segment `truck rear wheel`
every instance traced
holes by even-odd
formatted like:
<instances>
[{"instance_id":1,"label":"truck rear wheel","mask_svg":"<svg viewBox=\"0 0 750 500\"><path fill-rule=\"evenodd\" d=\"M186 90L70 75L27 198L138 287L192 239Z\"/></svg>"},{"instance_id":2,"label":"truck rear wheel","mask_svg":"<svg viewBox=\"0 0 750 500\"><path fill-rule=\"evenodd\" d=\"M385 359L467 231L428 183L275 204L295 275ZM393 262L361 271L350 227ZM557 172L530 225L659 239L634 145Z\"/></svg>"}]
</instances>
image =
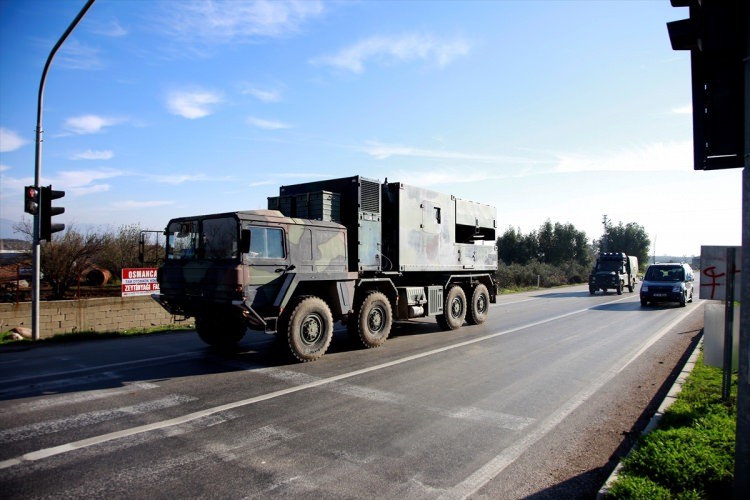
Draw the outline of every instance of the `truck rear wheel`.
<instances>
[{"instance_id":1,"label":"truck rear wheel","mask_svg":"<svg viewBox=\"0 0 750 500\"><path fill-rule=\"evenodd\" d=\"M445 330L455 330L459 328L463 325L466 316L467 306L466 296L461 286L455 285L449 288L444 300L443 314L436 317L438 324Z\"/></svg>"},{"instance_id":2,"label":"truck rear wheel","mask_svg":"<svg viewBox=\"0 0 750 500\"><path fill-rule=\"evenodd\" d=\"M392 325L392 313L390 303L383 292L373 291L366 296L360 305L357 320L357 329L359 337L363 345L368 348L380 347L387 339L390 333Z\"/></svg>"},{"instance_id":3,"label":"truck rear wheel","mask_svg":"<svg viewBox=\"0 0 750 500\"><path fill-rule=\"evenodd\" d=\"M333 335L333 317L327 304L321 299L317 297L308 297L301 300L296 306L289 317L287 335L288 341L292 354L299 360L305 362L316 360L324 354L330 345Z\"/></svg>"},{"instance_id":4,"label":"truck rear wheel","mask_svg":"<svg viewBox=\"0 0 750 500\"><path fill-rule=\"evenodd\" d=\"M471 302L466 318L467 322L472 325L478 325L483 323L487 320L489 309L489 293L487 287L482 284L478 284L473 290Z\"/></svg>"},{"instance_id":5,"label":"truck rear wheel","mask_svg":"<svg viewBox=\"0 0 750 500\"><path fill-rule=\"evenodd\" d=\"M225 312L222 313L216 312L196 316L195 324L198 335L206 344L219 349L229 349L235 347L237 343L241 340L245 333L247 326L243 320L238 315Z\"/></svg>"}]
</instances>

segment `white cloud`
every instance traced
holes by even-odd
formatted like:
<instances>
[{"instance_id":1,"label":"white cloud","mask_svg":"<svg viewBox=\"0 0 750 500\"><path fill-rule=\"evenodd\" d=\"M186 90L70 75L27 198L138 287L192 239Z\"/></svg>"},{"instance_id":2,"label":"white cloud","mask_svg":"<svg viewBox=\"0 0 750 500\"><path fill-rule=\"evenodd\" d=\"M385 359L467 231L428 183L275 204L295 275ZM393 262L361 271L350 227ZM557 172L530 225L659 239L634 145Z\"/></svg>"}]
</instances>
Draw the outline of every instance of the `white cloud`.
<instances>
[{"instance_id":1,"label":"white cloud","mask_svg":"<svg viewBox=\"0 0 750 500\"><path fill-rule=\"evenodd\" d=\"M1 164L0 165L0 172L4 172L10 170L11 168L11 167Z\"/></svg>"},{"instance_id":2,"label":"white cloud","mask_svg":"<svg viewBox=\"0 0 750 500\"><path fill-rule=\"evenodd\" d=\"M253 117L249 117L247 122L252 125L259 128L269 130L273 130L286 129L291 127L286 124L280 122L261 119Z\"/></svg>"},{"instance_id":3,"label":"white cloud","mask_svg":"<svg viewBox=\"0 0 750 500\"><path fill-rule=\"evenodd\" d=\"M72 39L62 46L57 59L61 66L69 69L90 70L98 70L103 69L105 65L99 55L101 50L81 44L78 40Z\"/></svg>"},{"instance_id":4,"label":"white cloud","mask_svg":"<svg viewBox=\"0 0 750 500\"><path fill-rule=\"evenodd\" d=\"M109 160L113 158L114 154L111 150L95 151L89 149L83 152L71 155L70 160Z\"/></svg>"},{"instance_id":5,"label":"white cloud","mask_svg":"<svg viewBox=\"0 0 750 500\"><path fill-rule=\"evenodd\" d=\"M167 99L167 105L170 112L177 115L190 119L195 119L204 117L210 115L213 111L211 105L222 102L220 95L214 92L200 90L198 91L175 91L170 94Z\"/></svg>"},{"instance_id":6,"label":"white cloud","mask_svg":"<svg viewBox=\"0 0 750 500\"><path fill-rule=\"evenodd\" d=\"M21 137L15 132L11 130L4 128L0 127L0 152L10 152L20 148L29 142Z\"/></svg>"},{"instance_id":7,"label":"white cloud","mask_svg":"<svg viewBox=\"0 0 750 500\"><path fill-rule=\"evenodd\" d=\"M407 146L383 144L373 142L362 148L363 151L373 157L380 160L395 156L408 157L414 157L441 160L455 160L486 163L509 163L520 164L539 163L538 161L528 158L516 157L501 155L491 155L472 153L424 149Z\"/></svg>"},{"instance_id":8,"label":"white cloud","mask_svg":"<svg viewBox=\"0 0 750 500\"><path fill-rule=\"evenodd\" d=\"M598 172L667 171L680 171L691 170L693 163L693 154L692 143L688 141L682 142L658 142L638 147L607 152L606 154L597 156L589 155L560 154L556 165L552 170L557 173Z\"/></svg>"},{"instance_id":9,"label":"white cloud","mask_svg":"<svg viewBox=\"0 0 750 500\"><path fill-rule=\"evenodd\" d=\"M143 208L157 207L174 204L174 201L141 201L127 200L124 201L112 203L112 207L120 209Z\"/></svg>"},{"instance_id":10,"label":"white cloud","mask_svg":"<svg viewBox=\"0 0 750 500\"><path fill-rule=\"evenodd\" d=\"M688 105L677 108L672 109L672 113L677 114L685 114L689 115L692 114L692 105Z\"/></svg>"},{"instance_id":11,"label":"white cloud","mask_svg":"<svg viewBox=\"0 0 750 500\"><path fill-rule=\"evenodd\" d=\"M114 118L103 117L95 115L84 115L82 116L74 117L67 119L63 127L70 132L80 135L99 133L105 128L119 123L123 120Z\"/></svg>"},{"instance_id":12,"label":"white cloud","mask_svg":"<svg viewBox=\"0 0 750 500\"><path fill-rule=\"evenodd\" d=\"M441 67L450 63L456 58L467 54L470 49L469 43L461 39L442 41L428 35L414 34L390 37L382 36L377 36L365 39L330 56L324 56L313 59L310 63L327 65L357 73L362 73L368 60L374 59L382 63L405 62L417 60L431 62Z\"/></svg>"},{"instance_id":13,"label":"white cloud","mask_svg":"<svg viewBox=\"0 0 750 500\"><path fill-rule=\"evenodd\" d=\"M281 95L280 91L276 90L268 90L260 89L253 87L248 87L242 91L243 94L247 94L251 95L261 101L266 102L279 102L281 99Z\"/></svg>"},{"instance_id":14,"label":"white cloud","mask_svg":"<svg viewBox=\"0 0 750 500\"><path fill-rule=\"evenodd\" d=\"M93 193L109 191L111 186L106 183L98 182L108 179L124 175L124 172L113 169L98 169L94 170L86 170L64 171L59 173L56 178L51 181L55 188L69 191L73 194L78 195L84 195Z\"/></svg>"},{"instance_id":15,"label":"white cloud","mask_svg":"<svg viewBox=\"0 0 750 500\"><path fill-rule=\"evenodd\" d=\"M121 26L117 20L112 20L112 21L96 24L90 27L89 31L98 35L116 38L124 36L128 34L127 30Z\"/></svg>"},{"instance_id":16,"label":"white cloud","mask_svg":"<svg viewBox=\"0 0 750 500\"><path fill-rule=\"evenodd\" d=\"M216 177L203 174L197 174L193 175L159 175L147 176L155 182L175 185L187 182L197 182L220 181L231 181L232 177Z\"/></svg>"},{"instance_id":17,"label":"white cloud","mask_svg":"<svg viewBox=\"0 0 750 500\"><path fill-rule=\"evenodd\" d=\"M315 0L261 0L251 1L215 0L210 2L196 1L169 3L164 16L165 25L162 31L169 35L189 43L215 44L220 43L245 43L261 37L279 37L298 32L302 24L311 18L319 15L324 11L322 2Z\"/></svg>"}]
</instances>

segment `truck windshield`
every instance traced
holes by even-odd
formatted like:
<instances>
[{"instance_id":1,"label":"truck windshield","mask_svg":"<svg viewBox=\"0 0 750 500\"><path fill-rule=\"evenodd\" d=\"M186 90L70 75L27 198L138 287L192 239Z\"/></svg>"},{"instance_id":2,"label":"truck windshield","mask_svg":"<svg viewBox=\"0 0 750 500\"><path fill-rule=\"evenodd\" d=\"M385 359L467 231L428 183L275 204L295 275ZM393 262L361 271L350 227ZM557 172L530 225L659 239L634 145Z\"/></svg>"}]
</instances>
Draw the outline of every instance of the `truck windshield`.
<instances>
[{"instance_id":1,"label":"truck windshield","mask_svg":"<svg viewBox=\"0 0 750 500\"><path fill-rule=\"evenodd\" d=\"M620 261L607 260L603 260L598 263L597 269L600 271L617 271L622 267L622 262Z\"/></svg>"},{"instance_id":2,"label":"truck windshield","mask_svg":"<svg viewBox=\"0 0 750 500\"><path fill-rule=\"evenodd\" d=\"M203 259L214 260L233 259L238 257L238 223L232 217L185 221L172 221L167 228L167 260L186 260Z\"/></svg>"}]
</instances>

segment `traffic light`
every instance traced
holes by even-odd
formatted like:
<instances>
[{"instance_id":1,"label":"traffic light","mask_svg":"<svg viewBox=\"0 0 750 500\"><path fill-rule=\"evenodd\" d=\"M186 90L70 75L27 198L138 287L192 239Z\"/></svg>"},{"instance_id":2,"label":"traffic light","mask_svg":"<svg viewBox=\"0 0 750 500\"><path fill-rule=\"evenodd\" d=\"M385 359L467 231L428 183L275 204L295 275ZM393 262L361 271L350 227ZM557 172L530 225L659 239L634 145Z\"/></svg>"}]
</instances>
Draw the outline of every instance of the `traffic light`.
<instances>
[{"instance_id":1,"label":"traffic light","mask_svg":"<svg viewBox=\"0 0 750 500\"><path fill-rule=\"evenodd\" d=\"M40 189L34 186L26 186L24 189L24 211L29 214L33 215L37 215L39 211L39 203Z\"/></svg>"},{"instance_id":2,"label":"traffic light","mask_svg":"<svg viewBox=\"0 0 750 500\"><path fill-rule=\"evenodd\" d=\"M51 241L51 234L57 232L64 230L65 225L60 223L53 224L51 220L53 216L61 214L66 211L63 207L52 207L52 200L63 198L66 192L53 190L51 185L46 187L41 187L41 210L40 233L39 240Z\"/></svg>"},{"instance_id":3,"label":"traffic light","mask_svg":"<svg viewBox=\"0 0 750 500\"><path fill-rule=\"evenodd\" d=\"M673 7L689 7L690 18L667 23L668 32L673 50L691 50L691 60L694 160L694 170L711 170L743 167L745 106L743 59L747 41L749 8L747 0L670 0Z\"/></svg>"}]
</instances>

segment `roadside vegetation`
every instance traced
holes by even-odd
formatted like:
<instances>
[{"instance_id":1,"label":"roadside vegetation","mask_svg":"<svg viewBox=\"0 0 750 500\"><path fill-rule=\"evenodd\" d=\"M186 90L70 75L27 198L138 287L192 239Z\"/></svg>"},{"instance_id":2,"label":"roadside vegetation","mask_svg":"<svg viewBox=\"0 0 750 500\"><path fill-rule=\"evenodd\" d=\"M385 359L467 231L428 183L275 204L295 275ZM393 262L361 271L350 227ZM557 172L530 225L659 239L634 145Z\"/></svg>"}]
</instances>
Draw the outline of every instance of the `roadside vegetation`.
<instances>
[{"instance_id":1,"label":"roadside vegetation","mask_svg":"<svg viewBox=\"0 0 750 500\"><path fill-rule=\"evenodd\" d=\"M722 402L722 369L704 366L701 355L673 405L666 411L657 428L648 434L641 437L633 451L623 462L623 469L605 497L614 499L720 499L732 497L736 430L736 376L733 382L729 402Z\"/></svg>"},{"instance_id":2,"label":"roadside vegetation","mask_svg":"<svg viewBox=\"0 0 750 500\"><path fill-rule=\"evenodd\" d=\"M502 291L516 291L534 287L552 287L573 284L586 283L599 251L605 249L637 256L640 265L644 270L648 260L648 250L651 243L644 228L635 223L612 225L610 221L606 226L606 231L601 240L589 240L585 232L580 231L571 224L552 223L548 220L536 230L524 234L518 229L510 227L497 239L499 264L496 275Z\"/></svg>"}]
</instances>

